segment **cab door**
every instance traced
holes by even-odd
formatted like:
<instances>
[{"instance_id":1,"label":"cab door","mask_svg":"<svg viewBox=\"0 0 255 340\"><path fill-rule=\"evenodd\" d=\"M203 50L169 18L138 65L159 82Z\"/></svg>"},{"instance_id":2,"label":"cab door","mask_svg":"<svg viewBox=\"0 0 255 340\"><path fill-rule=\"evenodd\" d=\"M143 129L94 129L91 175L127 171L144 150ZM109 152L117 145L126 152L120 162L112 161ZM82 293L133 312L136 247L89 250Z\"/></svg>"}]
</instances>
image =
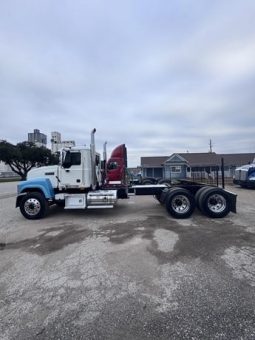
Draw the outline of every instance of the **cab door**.
<instances>
[{"instance_id":1,"label":"cab door","mask_svg":"<svg viewBox=\"0 0 255 340\"><path fill-rule=\"evenodd\" d=\"M79 151L74 151L68 150L65 156L65 160L63 161L60 173L60 184L61 186L65 186L67 188L78 188L82 186L83 186L83 173L81 157L81 152Z\"/></svg>"}]
</instances>

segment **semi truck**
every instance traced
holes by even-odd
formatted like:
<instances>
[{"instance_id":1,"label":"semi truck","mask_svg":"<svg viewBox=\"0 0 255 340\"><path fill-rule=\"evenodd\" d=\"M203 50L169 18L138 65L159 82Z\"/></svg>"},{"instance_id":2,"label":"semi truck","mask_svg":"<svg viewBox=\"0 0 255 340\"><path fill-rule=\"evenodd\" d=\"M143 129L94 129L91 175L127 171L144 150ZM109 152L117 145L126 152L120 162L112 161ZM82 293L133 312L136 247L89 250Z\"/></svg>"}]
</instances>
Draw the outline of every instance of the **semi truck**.
<instances>
[{"instance_id":1,"label":"semi truck","mask_svg":"<svg viewBox=\"0 0 255 340\"><path fill-rule=\"evenodd\" d=\"M175 218L189 218L196 208L209 217L216 218L224 217L231 211L236 213L236 194L219 187L206 185L183 179L176 183L149 184L133 185L128 182L127 169L127 150L125 144L118 145L112 152L108 161L106 155L106 142L104 146L103 160L95 147L95 136L96 128L91 131L91 140L90 147L74 147L64 148L60 151L59 164L35 168L29 171L26 181L21 181L17 187L16 207L18 207L25 218L33 220L43 218L48 213L50 206L55 205L61 206L65 209L102 209L113 208L119 199L127 199L132 195L151 195Z\"/></svg>"},{"instance_id":2,"label":"semi truck","mask_svg":"<svg viewBox=\"0 0 255 340\"><path fill-rule=\"evenodd\" d=\"M255 163L251 164L244 165L235 169L234 177L233 179L233 183L245 188L255 188Z\"/></svg>"}]
</instances>

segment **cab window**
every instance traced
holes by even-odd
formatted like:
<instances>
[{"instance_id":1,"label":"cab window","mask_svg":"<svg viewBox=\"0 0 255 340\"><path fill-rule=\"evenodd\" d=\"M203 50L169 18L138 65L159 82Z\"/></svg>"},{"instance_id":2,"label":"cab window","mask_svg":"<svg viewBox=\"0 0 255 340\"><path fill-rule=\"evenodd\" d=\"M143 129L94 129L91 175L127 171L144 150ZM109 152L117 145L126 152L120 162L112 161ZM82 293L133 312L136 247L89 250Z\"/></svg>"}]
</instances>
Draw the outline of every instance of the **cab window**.
<instances>
[{"instance_id":1,"label":"cab window","mask_svg":"<svg viewBox=\"0 0 255 340\"><path fill-rule=\"evenodd\" d=\"M80 165L81 163L81 153L79 152L70 152L69 150L62 154L63 159L62 166L65 168L69 168L73 165Z\"/></svg>"},{"instance_id":2,"label":"cab window","mask_svg":"<svg viewBox=\"0 0 255 340\"><path fill-rule=\"evenodd\" d=\"M71 165L80 165L81 163L81 153L79 152L71 152Z\"/></svg>"}]
</instances>

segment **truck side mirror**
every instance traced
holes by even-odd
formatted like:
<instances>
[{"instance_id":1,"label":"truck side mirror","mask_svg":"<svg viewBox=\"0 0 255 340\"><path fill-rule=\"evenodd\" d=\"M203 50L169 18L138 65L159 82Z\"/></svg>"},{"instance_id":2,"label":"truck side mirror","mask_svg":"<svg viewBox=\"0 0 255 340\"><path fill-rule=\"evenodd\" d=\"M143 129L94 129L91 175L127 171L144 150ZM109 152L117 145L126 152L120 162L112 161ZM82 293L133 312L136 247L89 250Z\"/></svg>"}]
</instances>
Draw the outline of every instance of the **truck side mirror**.
<instances>
[{"instance_id":1,"label":"truck side mirror","mask_svg":"<svg viewBox=\"0 0 255 340\"><path fill-rule=\"evenodd\" d=\"M100 157L97 155L96 155L95 160L95 164L97 167L100 163Z\"/></svg>"}]
</instances>

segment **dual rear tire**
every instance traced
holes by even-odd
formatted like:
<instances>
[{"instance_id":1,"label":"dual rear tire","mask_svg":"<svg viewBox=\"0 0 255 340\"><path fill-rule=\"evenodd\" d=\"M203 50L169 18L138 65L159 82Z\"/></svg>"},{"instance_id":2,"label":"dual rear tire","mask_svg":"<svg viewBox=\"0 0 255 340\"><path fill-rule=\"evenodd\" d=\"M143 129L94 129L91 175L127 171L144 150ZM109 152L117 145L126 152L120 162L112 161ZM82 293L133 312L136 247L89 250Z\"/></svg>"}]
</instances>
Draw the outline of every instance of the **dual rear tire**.
<instances>
[{"instance_id":1,"label":"dual rear tire","mask_svg":"<svg viewBox=\"0 0 255 340\"><path fill-rule=\"evenodd\" d=\"M215 218L221 218L226 216L230 211L230 209L229 198L227 194L223 189L214 187L204 187L202 188L197 191L195 198L197 206L202 213L210 217Z\"/></svg>"},{"instance_id":2,"label":"dual rear tire","mask_svg":"<svg viewBox=\"0 0 255 340\"><path fill-rule=\"evenodd\" d=\"M165 200L165 205L167 210L170 215L178 219L182 219L190 217L194 211L197 206L200 211L205 215L212 218L221 218L226 216L230 212L230 208L229 199L227 193L220 188L206 186L199 189L194 198L194 195L186 189L181 187L171 188L168 193Z\"/></svg>"},{"instance_id":3,"label":"dual rear tire","mask_svg":"<svg viewBox=\"0 0 255 340\"><path fill-rule=\"evenodd\" d=\"M165 201L166 208L169 214L178 219L186 218L190 217L195 209L196 205L194 196L187 190L183 188L181 188L175 187L177 188L172 188L170 189Z\"/></svg>"}]
</instances>

